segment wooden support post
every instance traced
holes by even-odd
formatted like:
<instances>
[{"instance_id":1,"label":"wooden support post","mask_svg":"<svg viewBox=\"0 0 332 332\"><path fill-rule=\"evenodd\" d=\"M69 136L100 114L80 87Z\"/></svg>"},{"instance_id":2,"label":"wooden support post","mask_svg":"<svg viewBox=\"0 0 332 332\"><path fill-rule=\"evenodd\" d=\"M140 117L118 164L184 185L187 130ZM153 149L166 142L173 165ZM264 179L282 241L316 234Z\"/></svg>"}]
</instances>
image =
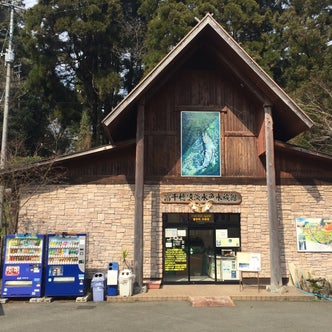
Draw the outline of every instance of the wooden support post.
<instances>
[{"instance_id":1,"label":"wooden support post","mask_svg":"<svg viewBox=\"0 0 332 332\"><path fill-rule=\"evenodd\" d=\"M143 213L144 191L144 109L145 107L144 102L140 102L138 107L137 118L136 146L136 153L135 176L135 211L134 234L134 268L135 280L139 287L143 287L143 245L144 247L143 238Z\"/></svg>"},{"instance_id":2,"label":"wooden support post","mask_svg":"<svg viewBox=\"0 0 332 332\"><path fill-rule=\"evenodd\" d=\"M271 291L278 291L282 285L280 261L280 246L279 239L278 218L276 196L276 188L274 154L274 139L273 130L272 107L269 105L264 105L265 121L265 132L266 154L266 164L268 200L269 236L270 234L270 257Z\"/></svg>"}]
</instances>

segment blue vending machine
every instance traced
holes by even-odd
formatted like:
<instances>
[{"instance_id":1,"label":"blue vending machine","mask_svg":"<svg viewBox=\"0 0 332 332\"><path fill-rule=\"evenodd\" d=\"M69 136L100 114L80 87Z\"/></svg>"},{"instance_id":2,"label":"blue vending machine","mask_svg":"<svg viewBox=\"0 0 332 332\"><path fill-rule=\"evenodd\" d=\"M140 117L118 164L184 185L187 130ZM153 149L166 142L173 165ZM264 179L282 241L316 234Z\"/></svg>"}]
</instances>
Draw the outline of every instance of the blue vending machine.
<instances>
[{"instance_id":1,"label":"blue vending machine","mask_svg":"<svg viewBox=\"0 0 332 332\"><path fill-rule=\"evenodd\" d=\"M2 297L38 297L42 296L42 284L44 245L44 235L32 234L16 234L14 235L7 235L5 239L4 250L4 260L2 282Z\"/></svg>"},{"instance_id":2,"label":"blue vending machine","mask_svg":"<svg viewBox=\"0 0 332 332\"><path fill-rule=\"evenodd\" d=\"M45 273L45 296L84 296L85 292L85 262L86 240L86 234L73 234L64 233L60 234L47 234L47 247Z\"/></svg>"}]
</instances>

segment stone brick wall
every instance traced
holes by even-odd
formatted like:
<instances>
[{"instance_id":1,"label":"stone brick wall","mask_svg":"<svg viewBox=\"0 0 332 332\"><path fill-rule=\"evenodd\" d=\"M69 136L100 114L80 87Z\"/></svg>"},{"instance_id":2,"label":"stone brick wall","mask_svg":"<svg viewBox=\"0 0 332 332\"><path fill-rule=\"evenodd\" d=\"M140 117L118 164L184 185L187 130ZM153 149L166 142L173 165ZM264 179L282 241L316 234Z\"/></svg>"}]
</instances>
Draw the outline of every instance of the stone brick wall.
<instances>
[{"instance_id":1,"label":"stone brick wall","mask_svg":"<svg viewBox=\"0 0 332 332\"><path fill-rule=\"evenodd\" d=\"M320 218L327 217L332 219L332 186L282 186L278 193L278 206L280 222L280 228L282 236L281 241L283 251L282 254L282 261L287 267L289 263L294 263L299 266L306 268L310 268L317 272L318 275L325 277L332 274L332 253L304 252L298 252L297 250L295 218L301 217Z\"/></svg>"},{"instance_id":2,"label":"stone brick wall","mask_svg":"<svg viewBox=\"0 0 332 332\"><path fill-rule=\"evenodd\" d=\"M22 206L19 216L19 232L31 232L48 233L61 232L88 233L87 266L89 273L106 270L109 262L116 261L121 264L121 253L123 249L128 249L129 255L129 261L133 261L134 225L134 186L126 185L67 185L50 186L40 189L35 194L31 191L22 197ZM188 204L161 204L160 199L161 192L220 191L236 191L242 194L242 203L238 205L213 205L211 213L241 213L241 250L248 252L260 252L262 257L262 277L270 277L269 231L267 201L267 186L246 185L208 186L188 185L184 186L164 185L161 186L145 186L144 215L144 278L157 278L162 276L162 213L171 212L190 213ZM292 262L307 267L311 267L320 274L332 274L332 253L297 253L295 217L332 217L332 186L283 186L278 188L277 195L279 211L279 218L282 271L283 277L288 277L288 263Z\"/></svg>"},{"instance_id":3,"label":"stone brick wall","mask_svg":"<svg viewBox=\"0 0 332 332\"><path fill-rule=\"evenodd\" d=\"M19 217L19 232L38 232L42 234L59 232L80 233L88 233L87 258L87 268L90 274L96 271L106 271L109 262L121 262L121 254L123 249L129 249L129 261L133 259L132 247L134 236L134 187L126 185L82 185L68 186L63 185L59 186L50 186L37 191L34 195L28 193L22 199L22 206Z\"/></svg>"},{"instance_id":4,"label":"stone brick wall","mask_svg":"<svg viewBox=\"0 0 332 332\"><path fill-rule=\"evenodd\" d=\"M161 277L162 269L162 260L157 258L162 257L162 221L161 219L162 213L170 212L187 213L191 211L188 205L184 204L160 204L160 194L163 192L179 192L202 191L235 191L241 193L243 202L239 205L213 205L210 211L213 213L241 213L241 251L260 252L262 256L262 276L269 276L269 242L267 217L268 213L267 207L266 190L266 186L197 186L173 186L151 187L146 187L146 191L150 192L150 195L146 196L145 203L145 210L152 206L152 213L144 223L152 226L155 231L151 237L155 237L156 240L150 239L151 257L146 257L147 268L151 270L151 275L157 277ZM145 252L149 252L148 247L146 247Z\"/></svg>"}]
</instances>

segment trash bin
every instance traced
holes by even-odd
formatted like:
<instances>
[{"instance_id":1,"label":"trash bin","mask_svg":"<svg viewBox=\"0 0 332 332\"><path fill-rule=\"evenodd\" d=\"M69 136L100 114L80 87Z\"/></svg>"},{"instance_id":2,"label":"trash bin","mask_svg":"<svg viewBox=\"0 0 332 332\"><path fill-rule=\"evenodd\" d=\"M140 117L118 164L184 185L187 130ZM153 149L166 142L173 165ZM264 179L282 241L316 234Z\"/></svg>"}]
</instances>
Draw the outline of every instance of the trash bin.
<instances>
[{"instance_id":1,"label":"trash bin","mask_svg":"<svg viewBox=\"0 0 332 332\"><path fill-rule=\"evenodd\" d=\"M133 290L133 285L135 276L136 275L132 274L132 271L128 269L127 269L120 271L119 280L119 295L122 296L132 296Z\"/></svg>"},{"instance_id":2,"label":"trash bin","mask_svg":"<svg viewBox=\"0 0 332 332\"><path fill-rule=\"evenodd\" d=\"M108 264L107 281L107 295L110 296L116 296L117 294L118 282L119 264L116 262L112 262Z\"/></svg>"},{"instance_id":3,"label":"trash bin","mask_svg":"<svg viewBox=\"0 0 332 332\"><path fill-rule=\"evenodd\" d=\"M93 301L96 302L100 302L104 301L105 280L103 273L95 273L91 283L91 285L93 293Z\"/></svg>"}]
</instances>

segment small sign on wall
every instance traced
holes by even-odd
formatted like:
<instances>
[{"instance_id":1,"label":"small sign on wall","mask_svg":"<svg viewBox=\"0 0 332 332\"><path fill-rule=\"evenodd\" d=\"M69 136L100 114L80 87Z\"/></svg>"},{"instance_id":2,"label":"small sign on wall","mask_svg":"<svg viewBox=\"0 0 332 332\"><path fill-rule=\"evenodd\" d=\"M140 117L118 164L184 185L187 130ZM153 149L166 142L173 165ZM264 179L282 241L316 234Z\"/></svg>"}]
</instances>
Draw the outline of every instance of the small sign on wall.
<instances>
[{"instance_id":1,"label":"small sign on wall","mask_svg":"<svg viewBox=\"0 0 332 332\"><path fill-rule=\"evenodd\" d=\"M216 241L216 246L219 247L240 247L240 239L238 238L221 238L220 241Z\"/></svg>"}]
</instances>

